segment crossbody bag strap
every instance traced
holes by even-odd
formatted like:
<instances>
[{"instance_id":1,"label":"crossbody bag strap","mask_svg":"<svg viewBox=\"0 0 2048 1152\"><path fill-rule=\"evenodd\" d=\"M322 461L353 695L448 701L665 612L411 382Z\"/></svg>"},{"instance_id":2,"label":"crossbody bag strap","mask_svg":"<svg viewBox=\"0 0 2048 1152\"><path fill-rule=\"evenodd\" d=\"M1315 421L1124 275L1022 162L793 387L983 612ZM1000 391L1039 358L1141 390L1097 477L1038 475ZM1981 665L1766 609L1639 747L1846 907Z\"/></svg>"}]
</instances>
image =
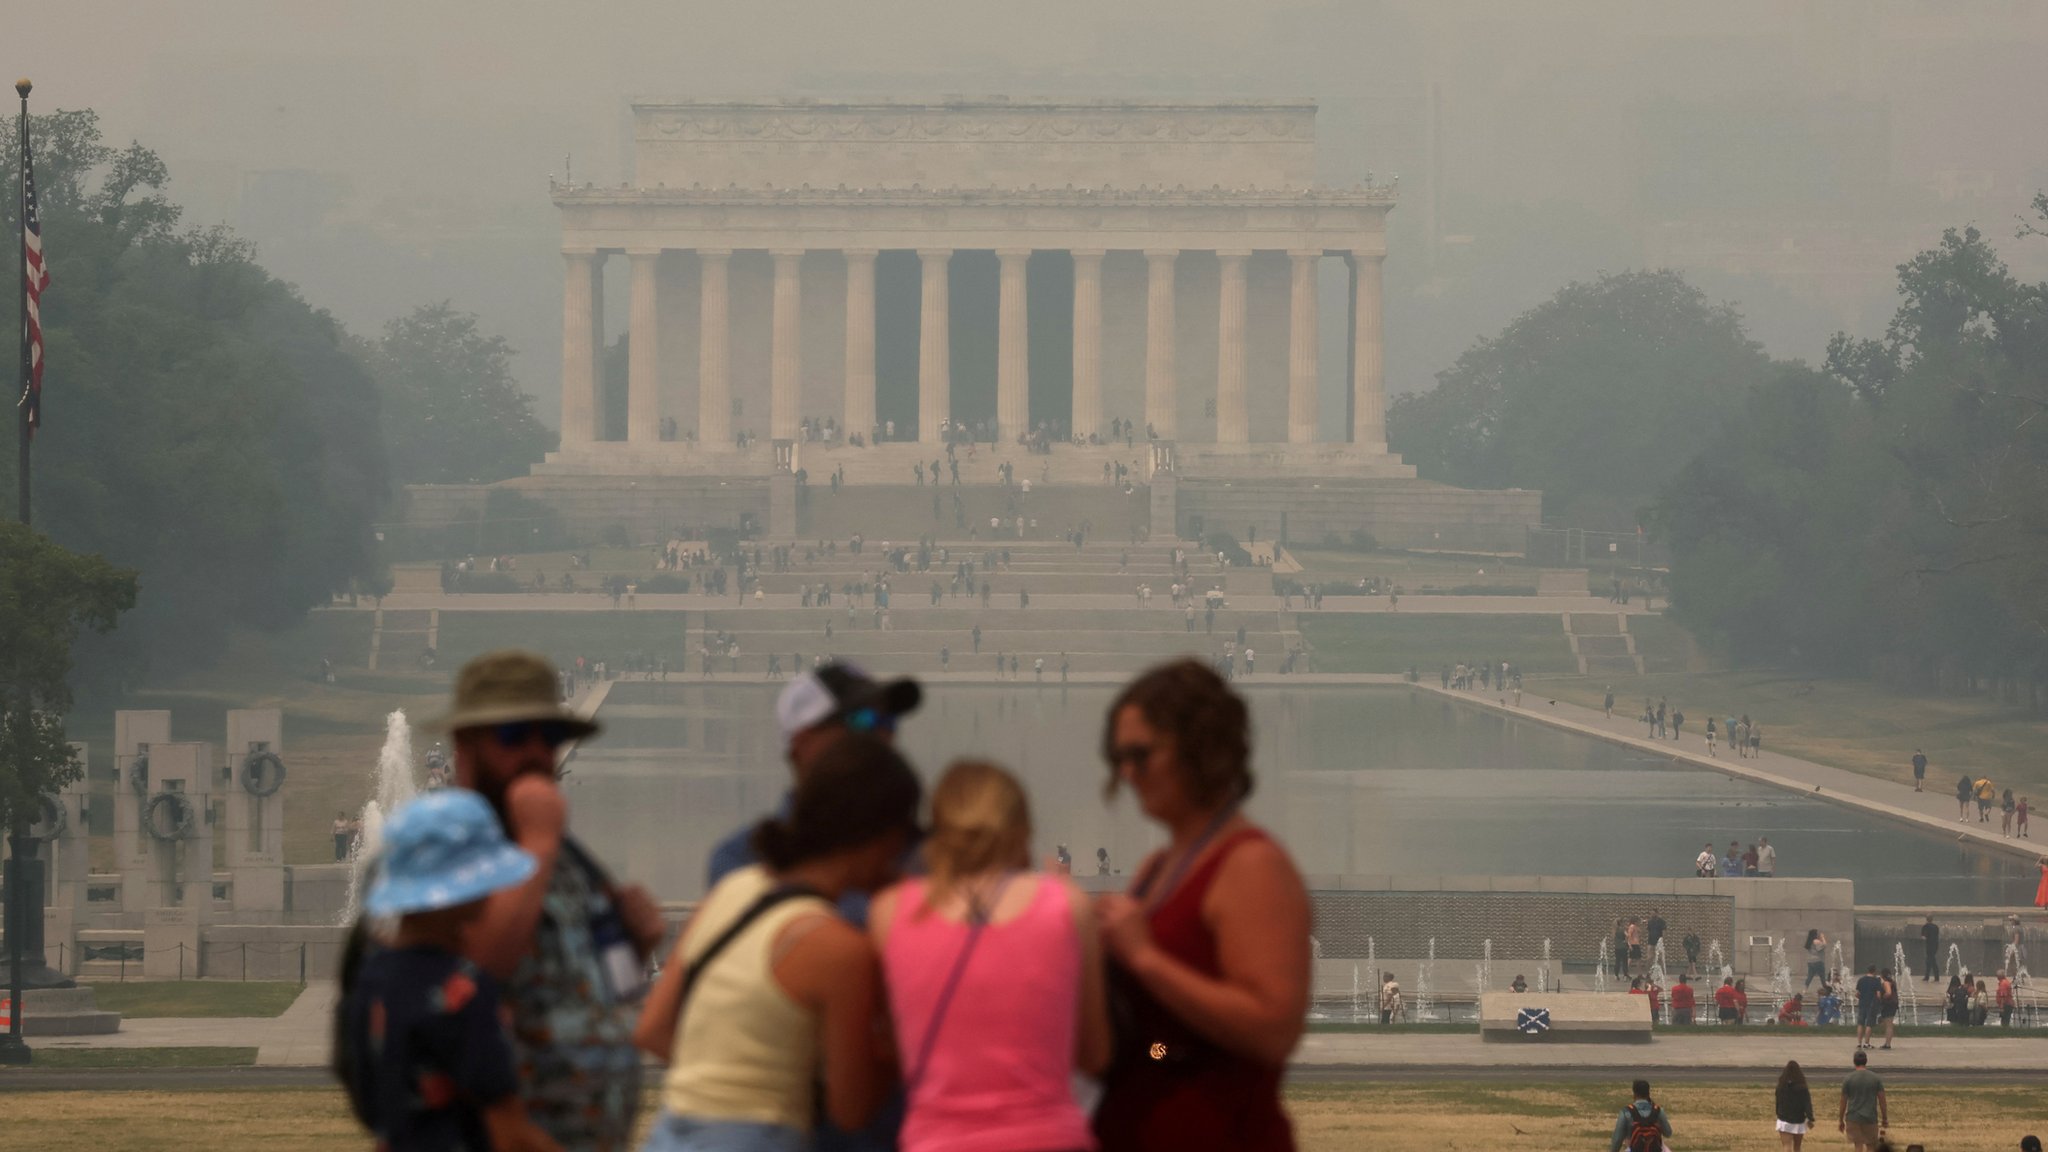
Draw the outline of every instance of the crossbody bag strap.
<instances>
[{"instance_id":1,"label":"crossbody bag strap","mask_svg":"<svg viewBox=\"0 0 2048 1152\"><path fill-rule=\"evenodd\" d=\"M775 887L762 894L743 912L700 954L687 967L677 1001L676 1018L679 1028L690 994L699 978L713 960L764 914L779 905L793 899L820 896L815 890L802 886L790 885Z\"/></svg>"},{"instance_id":2,"label":"crossbody bag strap","mask_svg":"<svg viewBox=\"0 0 2048 1152\"><path fill-rule=\"evenodd\" d=\"M906 1090L914 1090L924 1074L931 1052L969 961L994 912L1010 878L1005 876L991 894L985 914L970 903L970 918L968 935L936 1000L915 1060L907 1069L905 1081Z\"/></svg>"}]
</instances>

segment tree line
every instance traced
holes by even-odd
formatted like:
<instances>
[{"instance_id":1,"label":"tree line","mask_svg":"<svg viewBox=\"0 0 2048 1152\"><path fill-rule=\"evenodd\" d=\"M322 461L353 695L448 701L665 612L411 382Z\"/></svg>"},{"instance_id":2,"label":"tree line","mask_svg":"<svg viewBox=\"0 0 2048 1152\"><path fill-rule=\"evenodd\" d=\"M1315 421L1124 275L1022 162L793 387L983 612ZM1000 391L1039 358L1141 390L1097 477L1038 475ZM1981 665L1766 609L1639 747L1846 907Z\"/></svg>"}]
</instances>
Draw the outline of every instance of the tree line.
<instances>
[{"instance_id":1,"label":"tree line","mask_svg":"<svg viewBox=\"0 0 2048 1152\"><path fill-rule=\"evenodd\" d=\"M42 427L33 446L35 526L57 544L137 572L136 605L109 638L86 638L80 656L89 671L201 665L219 656L233 627L283 627L338 593L389 587L374 528L404 483L492 481L522 472L554 443L511 376L509 346L445 302L415 308L371 338L355 334L259 266L253 246L224 227L186 227L163 160L143 145L110 146L90 109L31 117L44 241L53 279L41 309L46 353ZM11 238L18 213L18 176L10 166L0 190ZM0 437L9 510L14 507L15 437Z\"/></svg>"},{"instance_id":2,"label":"tree line","mask_svg":"<svg viewBox=\"0 0 2048 1152\"><path fill-rule=\"evenodd\" d=\"M1389 409L1389 441L1428 477L1462 485L1543 488L1546 519L1577 527L1646 530L1670 549L1670 614L1740 662L1781 662L1929 687L1967 688L1991 681L2034 703L2036 681L2048 681L2048 284L2016 278L1990 241L1976 227L1954 229L1898 267L1899 307L1881 337L1835 336L1820 365L1770 359L1746 336L1740 316L1668 272L1629 272L1571 285L1464 354L1429 393L1399 398ZM2048 217L2048 193L2015 239L2040 243Z\"/></svg>"}]
</instances>

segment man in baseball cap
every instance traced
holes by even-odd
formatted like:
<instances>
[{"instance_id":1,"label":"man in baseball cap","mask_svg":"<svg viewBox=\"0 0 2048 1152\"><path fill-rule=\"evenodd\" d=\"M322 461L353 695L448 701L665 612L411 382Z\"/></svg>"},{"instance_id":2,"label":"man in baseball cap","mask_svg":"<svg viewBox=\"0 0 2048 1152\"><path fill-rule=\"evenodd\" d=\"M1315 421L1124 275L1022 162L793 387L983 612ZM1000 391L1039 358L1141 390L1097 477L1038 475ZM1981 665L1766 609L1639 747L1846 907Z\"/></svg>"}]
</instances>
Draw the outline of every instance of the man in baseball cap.
<instances>
[{"instance_id":1,"label":"man in baseball cap","mask_svg":"<svg viewBox=\"0 0 2048 1152\"><path fill-rule=\"evenodd\" d=\"M525 1107L534 1121L568 1152L628 1147L640 1098L638 1054L630 1041L646 962L665 931L658 906L644 888L616 883L567 830L567 807L556 777L561 746L597 734L598 725L561 703L555 670L544 657L506 649L477 656L459 672L451 709L425 726L450 735L457 785L479 794L495 813L509 839L535 859L532 878L490 894L468 940L468 958L505 985Z\"/></svg>"},{"instance_id":2,"label":"man in baseball cap","mask_svg":"<svg viewBox=\"0 0 2048 1152\"><path fill-rule=\"evenodd\" d=\"M919 683L910 677L878 682L851 664L835 661L802 673L790 680L779 694L775 709L777 726L792 773L800 778L824 751L849 733L864 733L893 744L898 721L919 706L923 695ZM751 821L715 845L708 861L707 890L730 872L757 862L748 841L752 826ZM781 806L786 809L790 798L785 794Z\"/></svg>"}]
</instances>

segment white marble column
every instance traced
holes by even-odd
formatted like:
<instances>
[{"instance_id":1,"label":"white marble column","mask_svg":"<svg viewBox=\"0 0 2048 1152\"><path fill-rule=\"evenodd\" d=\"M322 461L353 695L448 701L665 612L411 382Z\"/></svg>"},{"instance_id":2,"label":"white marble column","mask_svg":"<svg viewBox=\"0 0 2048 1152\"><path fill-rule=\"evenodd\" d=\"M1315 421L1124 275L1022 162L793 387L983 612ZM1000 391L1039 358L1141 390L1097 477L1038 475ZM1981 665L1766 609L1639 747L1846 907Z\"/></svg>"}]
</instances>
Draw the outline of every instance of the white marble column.
<instances>
[{"instance_id":1,"label":"white marble column","mask_svg":"<svg viewBox=\"0 0 2048 1152\"><path fill-rule=\"evenodd\" d=\"M847 270L844 393L844 426L840 438L856 434L871 439L875 422L876 389L875 268L878 252L872 249L849 249L844 252Z\"/></svg>"},{"instance_id":2,"label":"white marble column","mask_svg":"<svg viewBox=\"0 0 2048 1152\"><path fill-rule=\"evenodd\" d=\"M1312 443L1318 438L1319 370L1317 301L1317 265L1321 251L1290 251L1291 272L1288 419L1288 443Z\"/></svg>"},{"instance_id":3,"label":"white marble column","mask_svg":"<svg viewBox=\"0 0 2048 1152\"><path fill-rule=\"evenodd\" d=\"M563 251L565 262L561 415L561 442L564 448L592 443L596 437L596 392L599 349L595 342L595 312L597 293L602 290L598 278L601 266L594 251Z\"/></svg>"},{"instance_id":4,"label":"white marble column","mask_svg":"<svg viewBox=\"0 0 2048 1152\"><path fill-rule=\"evenodd\" d=\"M659 406L659 328L657 298L659 249L629 251L631 274L630 280L629 351L627 396L627 439L635 444L659 442L661 417Z\"/></svg>"},{"instance_id":5,"label":"white marble column","mask_svg":"<svg viewBox=\"0 0 2048 1152\"><path fill-rule=\"evenodd\" d=\"M1071 254L1074 262L1072 408L1072 426L1074 433L1083 437L1102 434L1101 347L1102 319L1101 286L1103 250L1074 250Z\"/></svg>"},{"instance_id":6,"label":"white marble column","mask_svg":"<svg viewBox=\"0 0 2048 1152\"><path fill-rule=\"evenodd\" d=\"M1029 418L1029 351L1027 271L1030 249L1004 249L997 252L1000 263L997 398L998 443L1011 443L1028 429Z\"/></svg>"},{"instance_id":7,"label":"white marble column","mask_svg":"<svg viewBox=\"0 0 2048 1152\"><path fill-rule=\"evenodd\" d=\"M950 410L950 367L948 266L952 253L951 249L918 249L922 273L920 331L918 440L935 443L941 440L941 423L948 419Z\"/></svg>"},{"instance_id":8,"label":"white marble column","mask_svg":"<svg viewBox=\"0 0 2048 1152\"><path fill-rule=\"evenodd\" d=\"M1220 250L1218 375L1216 438L1217 443L1241 444L1248 441L1249 424L1246 390L1247 353L1246 348L1246 263L1251 255L1250 250Z\"/></svg>"},{"instance_id":9,"label":"white marble column","mask_svg":"<svg viewBox=\"0 0 2048 1152\"><path fill-rule=\"evenodd\" d=\"M1383 346L1382 331L1382 254L1355 251L1352 255L1354 274L1353 424L1350 440L1362 451L1384 455L1387 451L1384 418Z\"/></svg>"},{"instance_id":10,"label":"white marble column","mask_svg":"<svg viewBox=\"0 0 2048 1152\"><path fill-rule=\"evenodd\" d=\"M729 371L729 249L698 249L700 267L699 396L698 436L701 446L713 449L731 448L733 444Z\"/></svg>"},{"instance_id":11,"label":"white marble column","mask_svg":"<svg viewBox=\"0 0 2048 1152\"><path fill-rule=\"evenodd\" d=\"M771 250L773 265L773 298L772 310L770 438L776 440L793 440L797 437L800 418L800 266L803 250Z\"/></svg>"},{"instance_id":12,"label":"white marble column","mask_svg":"<svg viewBox=\"0 0 2048 1152\"><path fill-rule=\"evenodd\" d=\"M1175 266L1178 250L1145 250L1148 266L1147 347L1145 377L1145 421L1156 438L1163 440L1176 439L1178 402L1175 369Z\"/></svg>"}]
</instances>

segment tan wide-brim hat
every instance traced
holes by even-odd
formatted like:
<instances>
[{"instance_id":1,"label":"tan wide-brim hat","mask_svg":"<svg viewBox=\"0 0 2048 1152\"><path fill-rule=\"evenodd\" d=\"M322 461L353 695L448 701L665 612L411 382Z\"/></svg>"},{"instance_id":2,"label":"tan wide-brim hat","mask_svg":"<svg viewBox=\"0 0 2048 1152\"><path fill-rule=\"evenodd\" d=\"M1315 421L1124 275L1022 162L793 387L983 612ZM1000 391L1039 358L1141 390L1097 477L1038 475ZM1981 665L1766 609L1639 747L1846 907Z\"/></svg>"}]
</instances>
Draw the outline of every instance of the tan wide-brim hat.
<instances>
[{"instance_id":1,"label":"tan wide-brim hat","mask_svg":"<svg viewBox=\"0 0 2048 1152\"><path fill-rule=\"evenodd\" d=\"M500 650L479 655L464 665L459 674L449 712L423 721L421 727L430 731L443 732L521 722L551 722L567 726L579 740L600 732L600 726L560 703L558 677L552 665L540 655L520 650Z\"/></svg>"}]
</instances>

